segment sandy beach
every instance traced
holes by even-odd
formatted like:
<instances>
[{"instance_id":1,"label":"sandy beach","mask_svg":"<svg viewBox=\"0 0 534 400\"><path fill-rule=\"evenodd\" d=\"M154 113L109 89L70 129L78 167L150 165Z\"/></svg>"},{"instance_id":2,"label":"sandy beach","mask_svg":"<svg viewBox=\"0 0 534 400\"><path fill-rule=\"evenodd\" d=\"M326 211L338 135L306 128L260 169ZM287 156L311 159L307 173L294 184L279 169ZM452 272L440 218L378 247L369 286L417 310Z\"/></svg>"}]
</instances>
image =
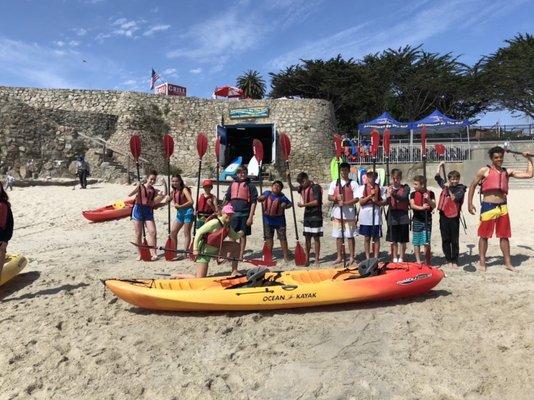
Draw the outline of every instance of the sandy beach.
<instances>
[{"instance_id":1,"label":"sandy beach","mask_svg":"<svg viewBox=\"0 0 534 400\"><path fill-rule=\"evenodd\" d=\"M512 225L512 260L520 273L504 271L498 240L490 240L488 272L476 271L478 216L465 215L469 231L460 233L461 270L446 270L448 276L428 295L411 300L288 311L198 314L155 313L133 307L105 291L100 279L115 277L166 277L179 272L194 272L194 266L190 261L144 263L136 261L136 250L130 243L134 229L128 219L93 225L81 217L81 211L109 204L126 196L130 186L100 183L83 190L74 190L70 187L40 187L16 188L9 194L15 218L15 233L7 252L21 252L31 260L20 276L0 288L0 339L3 344L0 356L0 399L282 399L530 399L534 388L531 372L534 365L534 260L534 229L533 224L534 192L514 188L509 197ZM330 223L326 218L323 242L323 267L331 266L335 243L330 237ZM156 210L159 243L163 245L167 234L167 208ZM435 266L443 263L437 217L434 213L433 247ZM253 235L248 247L258 255L261 248L260 217L257 212ZM227 272L230 265L210 266L210 274ZM289 218L289 247L294 248L294 232ZM361 255L363 240L357 238L357 252ZM295 267L278 262L281 268ZM414 253L409 245L410 260Z\"/></svg>"}]
</instances>

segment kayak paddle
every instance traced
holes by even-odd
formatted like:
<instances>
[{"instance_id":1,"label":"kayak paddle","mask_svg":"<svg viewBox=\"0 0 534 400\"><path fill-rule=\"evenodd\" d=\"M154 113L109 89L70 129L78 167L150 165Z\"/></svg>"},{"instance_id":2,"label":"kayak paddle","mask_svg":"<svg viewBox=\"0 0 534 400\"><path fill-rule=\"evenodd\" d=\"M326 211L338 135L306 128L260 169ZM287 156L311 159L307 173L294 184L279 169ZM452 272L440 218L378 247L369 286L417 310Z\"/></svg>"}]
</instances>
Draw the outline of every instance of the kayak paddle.
<instances>
[{"instance_id":1,"label":"kayak paddle","mask_svg":"<svg viewBox=\"0 0 534 400\"><path fill-rule=\"evenodd\" d=\"M513 147L511 143L509 142L504 142L503 146L504 150L508 153L519 155L523 155L523 152L522 152L515 150L510 149ZM534 155L534 153L527 152L527 156L529 157L533 157Z\"/></svg>"},{"instance_id":2,"label":"kayak paddle","mask_svg":"<svg viewBox=\"0 0 534 400\"><path fill-rule=\"evenodd\" d=\"M253 153L255 158L258 163L259 167L259 172L258 176L259 182L260 195L263 195L262 186L262 164L264 155L264 151L263 144L260 140L254 138L253 143ZM261 207L262 223L264 244L263 245L263 249L264 259L268 260L272 260L272 248L267 245L265 233L264 209L264 205L262 202Z\"/></svg>"},{"instance_id":3,"label":"kayak paddle","mask_svg":"<svg viewBox=\"0 0 534 400\"><path fill-rule=\"evenodd\" d=\"M220 141L220 137L217 135L215 143L215 147L216 167L216 197L217 205L219 205L218 200L219 202L219 183L220 163L220 148L221 144Z\"/></svg>"},{"instance_id":4,"label":"kayak paddle","mask_svg":"<svg viewBox=\"0 0 534 400\"><path fill-rule=\"evenodd\" d=\"M385 128L383 136L383 150L386 163L386 174L385 179L384 186L388 187L390 184L390 173L389 164L390 150L390 146L391 134L389 128ZM389 220L384 206L384 213L387 225L389 230L390 226Z\"/></svg>"},{"instance_id":5,"label":"kayak paddle","mask_svg":"<svg viewBox=\"0 0 534 400\"><path fill-rule=\"evenodd\" d=\"M345 227L343 213L343 206L339 206L340 208L341 235L342 242L341 243L341 247L342 263L344 268L346 268L346 262L345 239ZM334 134L334 144L336 156L340 161L343 153L342 139L339 134ZM342 201L344 200L343 197L344 190L341 184L340 163L338 163L338 175L337 184L340 196ZM334 199L334 207L337 203L339 199Z\"/></svg>"},{"instance_id":6,"label":"kayak paddle","mask_svg":"<svg viewBox=\"0 0 534 400\"><path fill-rule=\"evenodd\" d=\"M167 161L167 175L168 193L171 194L170 173L170 157L172 156L174 149L174 140L170 134L165 134L163 137L164 154ZM171 237L170 233L171 231L171 201L168 202L168 237L164 248L175 249L177 245ZM166 251L164 255L166 261L170 261L174 259L175 255L173 252Z\"/></svg>"},{"instance_id":7,"label":"kayak paddle","mask_svg":"<svg viewBox=\"0 0 534 400\"><path fill-rule=\"evenodd\" d=\"M307 261L307 257L305 252L302 246L299 241L298 229L296 217L296 212L295 208L293 192L291 187L290 178L290 169L289 158L291 151L291 143L289 138L286 133L281 133L280 137L282 152L286 165L289 177L288 178L288 183L291 199L292 207L292 211L294 223L296 239L295 256L295 266L305 266Z\"/></svg>"},{"instance_id":8,"label":"kayak paddle","mask_svg":"<svg viewBox=\"0 0 534 400\"><path fill-rule=\"evenodd\" d=\"M140 172L139 159L141 152L141 140L138 134L133 134L130 139L130 150L135 162L136 166L137 175L139 186L138 190L140 190L141 181ZM151 256L150 252L148 248L139 248L139 254L142 261L151 261ZM147 245L145 225L143 220L142 227L143 245Z\"/></svg>"},{"instance_id":9,"label":"kayak paddle","mask_svg":"<svg viewBox=\"0 0 534 400\"><path fill-rule=\"evenodd\" d=\"M376 180L374 177L376 174L376 162L377 154L379 146L380 139L380 135L378 131L373 129L371 136L371 150L370 148L372 159L373 180L372 184L373 192L376 190ZM375 219L376 197L376 193L373 193L372 201L372 228L371 232L373 247L372 252L374 255L374 246L376 242L376 238L374 234L375 232ZM380 190L380 185L377 189Z\"/></svg>"},{"instance_id":10,"label":"kayak paddle","mask_svg":"<svg viewBox=\"0 0 534 400\"><path fill-rule=\"evenodd\" d=\"M427 185L426 178L427 180L426 167L427 160L426 143L426 136L427 138L426 130L426 126L423 126L421 132L421 149L423 168L423 175L425 183L424 187L425 193L429 196L427 189ZM428 223L427 210L424 210L425 214L425 245L429 245ZM427 253L425 250L425 258L428 265L430 265L431 258L429 253L427 256ZM424 197L423 199L423 205L425 202Z\"/></svg>"},{"instance_id":11,"label":"kayak paddle","mask_svg":"<svg viewBox=\"0 0 534 400\"><path fill-rule=\"evenodd\" d=\"M198 203L200 192L200 183L201 175L202 159L206 152L208 145L208 140L206 135L202 131L197 135L196 146L199 159L198 165L197 188L195 206L195 215L197 218L198 208ZM193 227L193 236L196 232L196 217L195 219L195 223Z\"/></svg>"},{"instance_id":12,"label":"kayak paddle","mask_svg":"<svg viewBox=\"0 0 534 400\"><path fill-rule=\"evenodd\" d=\"M269 267L276 266L276 262L274 260L264 259L244 259L233 257L227 257L209 254L203 253L196 253L196 255L203 256L208 256L213 258L217 258L224 259L229 261L233 261L244 262L252 264L256 266L267 266ZM175 253L189 254L195 258L194 252L190 250L186 250L170 249L163 247L152 246L146 245L140 245L136 243L132 242L130 243L137 247L142 248L160 250L167 252L167 251Z\"/></svg>"}]
</instances>

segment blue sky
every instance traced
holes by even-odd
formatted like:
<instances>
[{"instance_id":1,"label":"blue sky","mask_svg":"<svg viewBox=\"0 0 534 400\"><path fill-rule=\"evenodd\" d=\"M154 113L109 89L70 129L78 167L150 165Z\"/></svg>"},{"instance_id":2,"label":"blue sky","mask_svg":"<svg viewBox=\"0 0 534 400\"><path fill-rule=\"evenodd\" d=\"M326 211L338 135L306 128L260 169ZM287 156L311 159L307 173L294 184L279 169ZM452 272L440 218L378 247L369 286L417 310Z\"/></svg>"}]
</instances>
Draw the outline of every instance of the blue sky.
<instances>
[{"instance_id":1,"label":"blue sky","mask_svg":"<svg viewBox=\"0 0 534 400\"><path fill-rule=\"evenodd\" d=\"M250 68L260 71L267 80L269 73L298 62L299 58L329 58L340 53L345 57L360 58L366 54L409 44L416 45L423 44L425 49L438 52L451 52L468 64L474 63L480 56L494 51L517 33L534 32L534 0L457 0L445 1L417 0L413 1L325 0L221 0L217 1L75 0L0 0L0 85L58 88L109 89L148 91L148 79L152 67L167 81L186 86L190 96L209 97L216 86L235 83L235 77ZM482 123L527 123L525 118L513 118L507 113L493 113L482 118Z\"/></svg>"}]
</instances>

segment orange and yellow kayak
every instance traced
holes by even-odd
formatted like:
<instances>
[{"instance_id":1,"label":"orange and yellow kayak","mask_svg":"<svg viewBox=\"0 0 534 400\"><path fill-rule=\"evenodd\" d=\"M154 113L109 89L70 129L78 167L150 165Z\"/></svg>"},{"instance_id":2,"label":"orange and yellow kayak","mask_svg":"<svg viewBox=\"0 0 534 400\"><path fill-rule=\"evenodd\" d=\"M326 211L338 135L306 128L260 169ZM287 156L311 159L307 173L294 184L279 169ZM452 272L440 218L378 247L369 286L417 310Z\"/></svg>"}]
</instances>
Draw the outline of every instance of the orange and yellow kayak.
<instances>
[{"instance_id":1,"label":"orange and yellow kayak","mask_svg":"<svg viewBox=\"0 0 534 400\"><path fill-rule=\"evenodd\" d=\"M444 275L441 270L433 267L411 263L383 263L377 276L361 277L357 271L352 269L322 269L278 272L267 272L261 286L246 287L247 277L213 277L190 279L145 279L141 280L115 279L106 280L105 284L116 296L129 303L138 307L153 310L176 311L213 311L264 310L309 307L342 303L389 300L420 295L430 290L440 282Z\"/></svg>"}]
</instances>

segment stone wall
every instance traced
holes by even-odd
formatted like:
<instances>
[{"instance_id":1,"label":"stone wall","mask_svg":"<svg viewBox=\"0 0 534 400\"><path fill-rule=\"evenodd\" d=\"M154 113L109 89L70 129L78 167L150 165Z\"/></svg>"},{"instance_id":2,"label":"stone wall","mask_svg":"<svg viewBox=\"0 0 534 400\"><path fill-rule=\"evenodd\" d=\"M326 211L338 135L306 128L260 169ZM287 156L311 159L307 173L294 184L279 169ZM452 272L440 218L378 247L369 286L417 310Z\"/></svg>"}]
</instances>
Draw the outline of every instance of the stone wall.
<instances>
[{"instance_id":1,"label":"stone wall","mask_svg":"<svg viewBox=\"0 0 534 400\"><path fill-rule=\"evenodd\" d=\"M116 149L125 154L129 153L129 137L134 132L140 133L142 142L142 156L158 169L163 169L164 163L161 136L169 131L175 138L175 150L171 162L182 170L185 176L195 176L197 167L196 138L199 131L207 132L211 145L204 159L205 171L202 175L209 175L215 165L213 146L216 125L224 118L225 124L250 123L275 123L278 131L287 133L292 141L291 168L295 171L305 170L315 179L327 181L329 173L329 162L333 155L332 138L335 127L335 119L331 103L323 100L291 100L287 99L230 101L164 96L130 92L44 89L0 87L0 142L24 142L29 146L18 145L18 152L13 149L8 154L1 150L3 158L8 156L10 166L21 165L31 158L39 160L38 173L42 174L43 164L63 159L69 164L78 152L88 152L97 145L80 137L78 133L107 140ZM232 120L229 116L230 108L269 107L269 117L261 118ZM273 176L280 176L282 171L281 152L278 148L276 164L270 167ZM129 163L126 157L115 154L114 158L125 166ZM46 169L46 173L53 175L63 173L52 169Z\"/></svg>"}]
</instances>

